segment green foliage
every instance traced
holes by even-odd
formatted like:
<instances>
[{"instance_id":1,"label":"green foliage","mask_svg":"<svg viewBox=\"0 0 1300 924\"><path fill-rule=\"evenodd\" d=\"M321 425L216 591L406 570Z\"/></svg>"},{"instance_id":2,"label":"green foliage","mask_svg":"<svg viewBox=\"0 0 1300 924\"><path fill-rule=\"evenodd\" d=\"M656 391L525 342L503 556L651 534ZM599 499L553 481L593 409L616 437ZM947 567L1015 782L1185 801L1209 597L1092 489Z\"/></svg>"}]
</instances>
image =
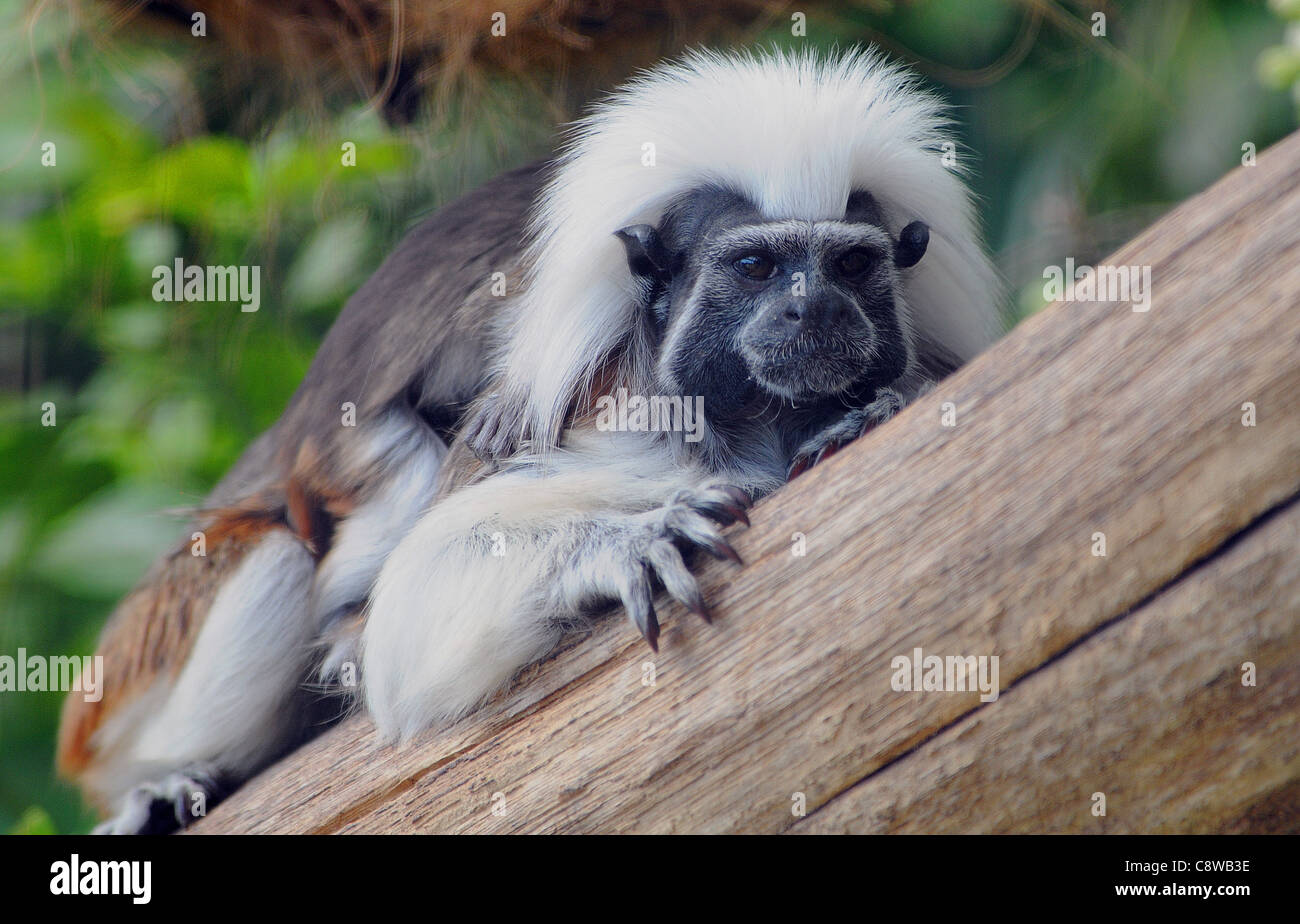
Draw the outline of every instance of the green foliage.
<instances>
[{"instance_id":1,"label":"green foliage","mask_svg":"<svg viewBox=\"0 0 1300 924\"><path fill-rule=\"evenodd\" d=\"M1268 47L1259 55L1258 68L1261 80L1265 85L1280 89L1290 89L1297 105L1300 106L1300 0L1270 0L1270 7L1282 18L1288 22L1284 44Z\"/></svg>"},{"instance_id":2,"label":"green foliage","mask_svg":"<svg viewBox=\"0 0 1300 924\"><path fill-rule=\"evenodd\" d=\"M58 833L52 819L46 811L38 806L32 806L27 809L7 833L15 835L52 835Z\"/></svg>"},{"instance_id":3,"label":"green foliage","mask_svg":"<svg viewBox=\"0 0 1300 924\"><path fill-rule=\"evenodd\" d=\"M180 129L166 118L168 89L183 97L181 83L140 97L135 82L157 73L164 53L144 45L127 47L128 71L121 74L72 32L35 43L48 51L29 59L24 33L8 29L1 59L27 63L6 73L9 86L0 101L0 189L0 609L0 655L90 653L105 616L158 554L182 538L183 510L197 504L253 437L277 419L337 311L415 216L463 182L477 181L534 153L546 128L517 132L515 142L494 147L489 134L449 133L431 138L393 131L371 111L355 108L325 120L289 119L255 140ZM0 830L83 829L89 820L72 791L52 780L52 741L61 696L53 693L0 693ZM190 265L259 265L262 303L257 313L242 313L237 303L155 302L153 270L180 258ZM428 166L454 154L460 144L477 151L474 169L458 181ZM355 165L344 165L343 142L355 145ZM47 401L54 405L55 426L42 426ZM54 165L42 165L46 141L54 143ZM71 64L54 59L56 48L65 49Z\"/></svg>"},{"instance_id":4,"label":"green foliage","mask_svg":"<svg viewBox=\"0 0 1300 924\"><path fill-rule=\"evenodd\" d=\"M491 81L443 120L396 132L366 108L285 120L249 139L204 128L235 123L226 112L207 112L185 75L186 47L123 39L110 53L48 16L31 33L11 14L0 41L0 394L0 654L89 654L104 618L157 554L180 538L181 517L164 513L198 503L244 447L279 415L338 309L416 216L478 182L541 153L552 129L547 112L527 91L505 80ZM1163 211L1238 165L1245 141L1263 149L1295 125L1287 93L1258 86L1253 62L1282 37L1282 23L1261 3L1109 4L1108 36L1095 37L1073 6L972 0L869 4L843 10L834 25L810 12L808 39L793 39L779 21L765 39L781 44L842 44L879 39L916 56L958 107L990 236L1012 288L1016 318L1041 305L1042 267L1070 256L1093 262ZM58 694L0 694L0 831L84 830L89 818L71 791L53 782L51 763ZM152 299L153 270L180 257L188 264L261 266L261 310L244 314L235 303L168 303ZM1260 64L1274 87L1296 82L1295 56L1284 47ZM1027 52L990 69L1015 46L1032 8L1047 11ZM356 166L343 165L343 142L356 144ZM56 407L56 426L41 426L46 402ZM54 143L56 165L42 165L44 143ZM1274 4L1293 18L1295 4Z\"/></svg>"}]
</instances>

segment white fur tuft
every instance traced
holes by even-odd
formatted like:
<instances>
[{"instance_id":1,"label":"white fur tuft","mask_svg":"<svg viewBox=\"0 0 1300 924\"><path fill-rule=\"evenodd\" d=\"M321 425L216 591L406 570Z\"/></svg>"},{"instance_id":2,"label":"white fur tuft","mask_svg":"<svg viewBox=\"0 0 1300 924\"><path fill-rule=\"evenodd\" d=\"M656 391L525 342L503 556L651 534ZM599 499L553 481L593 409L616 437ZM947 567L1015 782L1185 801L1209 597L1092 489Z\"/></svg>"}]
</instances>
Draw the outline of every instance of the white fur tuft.
<instances>
[{"instance_id":1,"label":"white fur tuft","mask_svg":"<svg viewBox=\"0 0 1300 924\"><path fill-rule=\"evenodd\" d=\"M329 629L333 620L365 601L385 559L433 500L438 473L448 448L411 414L392 412L365 439L365 465L380 465L385 474L372 494L339 524L329 551L317 569L312 592L313 619L318 627Z\"/></svg>"},{"instance_id":2,"label":"white fur tuft","mask_svg":"<svg viewBox=\"0 0 1300 924\"><path fill-rule=\"evenodd\" d=\"M172 771L199 765L243 779L269 761L292 735L295 716L288 705L303 676L315 631L306 602L315 564L306 546L285 529L268 533L220 587L183 669L176 678L161 677L152 687L106 721L96 732L97 764L84 781L89 791L124 815L106 830L130 830L144 802L129 792L137 784L183 783L185 773L173 778Z\"/></svg>"},{"instance_id":3,"label":"white fur tuft","mask_svg":"<svg viewBox=\"0 0 1300 924\"><path fill-rule=\"evenodd\" d=\"M503 360L506 390L527 409L525 425L543 448L551 444L574 396L586 388L600 362L624 337L631 322L634 288L615 230L635 223L656 223L673 198L709 182L745 193L769 219L842 219L851 191L866 188L880 203L892 232L916 218L931 226L931 242L924 260L908 274L904 294L919 333L964 361L988 345L998 333L998 284L976 228L970 195L958 173L941 163L942 145L954 140L940 100L920 87L915 76L868 48L827 57L812 53L721 54L702 51L643 73L574 125L554 177L541 196L533 218L530 263L534 269ZM654 166L642 164L647 144L654 145Z\"/></svg>"}]
</instances>

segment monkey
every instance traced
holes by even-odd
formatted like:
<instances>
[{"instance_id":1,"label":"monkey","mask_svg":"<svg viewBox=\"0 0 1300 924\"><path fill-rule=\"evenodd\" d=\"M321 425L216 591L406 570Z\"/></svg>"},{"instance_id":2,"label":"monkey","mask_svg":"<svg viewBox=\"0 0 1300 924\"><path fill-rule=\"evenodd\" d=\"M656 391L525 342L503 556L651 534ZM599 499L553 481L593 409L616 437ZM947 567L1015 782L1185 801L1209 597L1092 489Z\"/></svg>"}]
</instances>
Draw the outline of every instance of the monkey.
<instances>
[{"instance_id":1,"label":"monkey","mask_svg":"<svg viewBox=\"0 0 1300 924\"><path fill-rule=\"evenodd\" d=\"M870 48L831 54L697 51L641 73L571 126L556 158L507 173L421 222L345 305L280 420L253 443L212 492L185 534L204 533L208 554L196 557L185 541L163 557L113 613L101 638L106 693L97 704L70 697L61 724L57 763L106 815L101 832L136 833L177 828L319 729L322 709L366 708L383 738L399 742L477 709L573 629L618 606L653 649L660 639L654 594L660 590L706 619L710 614L690 568L699 553L740 563L724 529L748 525L750 504L897 412L923 390L984 348L998 335L999 282L979 236L967 183L943 156L954 142L943 104L908 71ZM696 439L675 428L602 427L599 400L616 393L699 400L705 413ZM341 407L353 408L355 427L340 423Z\"/></svg>"}]
</instances>

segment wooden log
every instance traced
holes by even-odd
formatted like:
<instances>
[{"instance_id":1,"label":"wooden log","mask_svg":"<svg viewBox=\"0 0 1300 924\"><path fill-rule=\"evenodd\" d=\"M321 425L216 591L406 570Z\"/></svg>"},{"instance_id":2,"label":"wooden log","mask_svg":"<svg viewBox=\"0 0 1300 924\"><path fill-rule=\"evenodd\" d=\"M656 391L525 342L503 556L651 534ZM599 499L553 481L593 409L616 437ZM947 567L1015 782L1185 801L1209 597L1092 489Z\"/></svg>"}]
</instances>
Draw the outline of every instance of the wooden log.
<instances>
[{"instance_id":1,"label":"wooden log","mask_svg":"<svg viewBox=\"0 0 1300 924\"><path fill-rule=\"evenodd\" d=\"M975 833L1278 833L1300 831L1300 531L1300 502L1293 502L1131 614L1104 627L1063 656L1015 684L992 708L980 708L792 826L799 833L855 832L922 833L939 829ZM1106 815L1094 814L1094 793L1104 794Z\"/></svg>"},{"instance_id":2,"label":"wooden log","mask_svg":"<svg viewBox=\"0 0 1300 924\"><path fill-rule=\"evenodd\" d=\"M752 528L732 535L746 568L709 563L699 573L717 618L708 627L665 600L661 652L654 657L621 619L608 620L520 679L511 691L475 715L400 749L382 744L363 717L351 719L269 769L193 828L200 832L484 832L886 830L1231 830L1297 826L1266 819L1300 787L1295 731L1299 653L1294 565L1278 560L1292 542L1300 474L1300 145L1297 134L1174 211L1106 262L1152 267L1151 310L1138 313L1126 302L1064 302L1051 305L890 422L756 506ZM978 693L896 693L893 660L917 649L942 656L998 656L1001 698L983 703ZM1242 661L1258 664L1259 687L1239 689ZM1105 818L1089 813L1094 791L1110 792ZM1257 426L1242 425L1246 403L1255 407Z\"/></svg>"}]
</instances>

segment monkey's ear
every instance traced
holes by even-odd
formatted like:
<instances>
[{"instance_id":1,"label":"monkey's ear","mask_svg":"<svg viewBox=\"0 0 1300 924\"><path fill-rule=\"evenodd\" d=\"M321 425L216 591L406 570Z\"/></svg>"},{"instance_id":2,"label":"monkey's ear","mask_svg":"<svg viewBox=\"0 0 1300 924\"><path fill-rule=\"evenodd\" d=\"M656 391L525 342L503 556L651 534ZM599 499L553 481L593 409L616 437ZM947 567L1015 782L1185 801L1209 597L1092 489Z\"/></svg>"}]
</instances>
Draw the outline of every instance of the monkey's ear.
<instances>
[{"instance_id":1,"label":"monkey's ear","mask_svg":"<svg viewBox=\"0 0 1300 924\"><path fill-rule=\"evenodd\" d=\"M894 261L896 266L900 268L907 268L913 266L919 262L926 252L930 235L929 228L924 222L915 221L902 228L894 248Z\"/></svg>"},{"instance_id":2,"label":"monkey's ear","mask_svg":"<svg viewBox=\"0 0 1300 924\"><path fill-rule=\"evenodd\" d=\"M669 277L670 257L656 228L647 224L639 224L626 227L615 232L625 248L630 270L635 277L648 277L661 281L667 281Z\"/></svg>"}]
</instances>

